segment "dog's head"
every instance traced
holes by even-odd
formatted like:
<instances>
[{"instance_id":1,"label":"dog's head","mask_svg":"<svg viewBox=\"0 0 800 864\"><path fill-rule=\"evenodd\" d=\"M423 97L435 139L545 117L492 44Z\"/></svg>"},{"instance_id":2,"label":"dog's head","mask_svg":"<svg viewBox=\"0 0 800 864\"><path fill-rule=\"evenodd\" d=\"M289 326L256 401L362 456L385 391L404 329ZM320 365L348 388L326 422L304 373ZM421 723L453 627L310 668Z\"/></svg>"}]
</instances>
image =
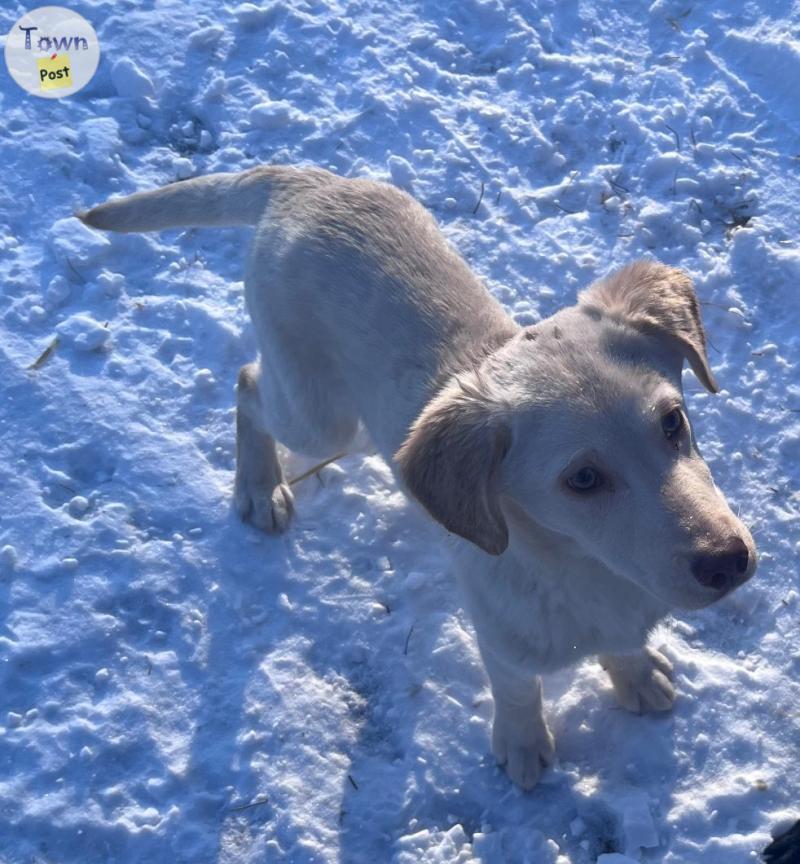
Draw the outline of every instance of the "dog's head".
<instances>
[{"instance_id":1,"label":"dog's head","mask_svg":"<svg viewBox=\"0 0 800 864\"><path fill-rule=\"evenodd\" d=\"M680 377L685 358L708 391L717 391L706 353L705 337L692 284L685 273L656 263L638 261L582 293L578 304L519 334L494 353L475 371L454 379L422 412L396 457L406 487L439 523L493 555L503 554L509 543L509 529L541 534L542 530L571 538L582 551L670 605L685 608L704 607L750 578L756 567L756 551L750 532L732 512L698 452L684 404Z\"/></svg>"}]
</instances>

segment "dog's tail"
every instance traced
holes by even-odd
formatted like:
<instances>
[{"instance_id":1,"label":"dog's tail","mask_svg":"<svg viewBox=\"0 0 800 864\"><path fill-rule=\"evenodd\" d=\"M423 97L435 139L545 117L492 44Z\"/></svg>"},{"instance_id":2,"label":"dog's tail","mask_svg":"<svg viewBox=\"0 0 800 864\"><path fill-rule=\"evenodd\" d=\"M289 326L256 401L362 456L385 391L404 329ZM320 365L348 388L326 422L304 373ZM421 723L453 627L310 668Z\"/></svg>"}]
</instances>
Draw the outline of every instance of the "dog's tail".
<instances>
[{"instance_id":1,"label":"dog's tail","mask_svg":"<svg viewBox=\"0 0 800 864\"><path fill-rule=\"evenodd\" d=\"M303 177L307 172L285 166L262 166L240 173L216 173L173 183L164 187L108 201L93 208L76 214L84 223L94 228L119 232L155 231L178 226L216 226L253 225L257 223L266 207L272 190L276 183L284 184Z\"/></svg>"}]
</instances>

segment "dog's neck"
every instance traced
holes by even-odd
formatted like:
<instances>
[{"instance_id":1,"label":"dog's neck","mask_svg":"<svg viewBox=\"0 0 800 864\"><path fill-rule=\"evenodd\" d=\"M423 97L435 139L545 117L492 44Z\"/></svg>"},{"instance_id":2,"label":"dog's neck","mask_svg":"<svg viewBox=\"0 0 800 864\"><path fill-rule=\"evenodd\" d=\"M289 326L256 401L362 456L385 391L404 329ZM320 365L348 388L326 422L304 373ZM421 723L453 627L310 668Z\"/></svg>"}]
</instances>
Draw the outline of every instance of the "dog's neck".
<instances>
[{"instance_id":1,"label":"dog's neck","mask_svg":"<svg viewBox=\"0 0 800 864\"><path fill-rule=\"evenodd\" d=\"M439 363L431 391L431 396L447 384L455 376L476 370L493 354L505 345L520 332L521 328L504 312L496 315L496 310L490 310L493 314L488 314L486 320L479 322L480 332L465 328L457 329L451 334L447 342L442 344Z\"/></svg>"}]
</instances>

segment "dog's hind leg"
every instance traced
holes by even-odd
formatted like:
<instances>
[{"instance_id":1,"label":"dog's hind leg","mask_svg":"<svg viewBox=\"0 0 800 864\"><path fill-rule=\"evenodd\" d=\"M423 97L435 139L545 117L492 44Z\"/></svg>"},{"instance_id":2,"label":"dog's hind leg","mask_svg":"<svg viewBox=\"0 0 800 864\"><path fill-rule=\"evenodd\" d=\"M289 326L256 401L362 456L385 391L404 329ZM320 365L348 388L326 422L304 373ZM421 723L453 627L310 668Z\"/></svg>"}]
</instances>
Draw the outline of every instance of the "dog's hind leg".
<instances>
[{"instance_id":1,"label":"dog's hind leg","mask_svg":"<svg viewBox=\"0 0 800 864\"><path fill-rule=\"evenodd\" d=\"M289 486L285 481L276 448L276 441L265 427L264 413L258 386L261 372L259 364L253 363L242 367L238 376L236 426L236 469L234 493L236 507L240 517L268 533L282 533L288 526L294 511L293 495Z\"/></svg>"}]
</instances>

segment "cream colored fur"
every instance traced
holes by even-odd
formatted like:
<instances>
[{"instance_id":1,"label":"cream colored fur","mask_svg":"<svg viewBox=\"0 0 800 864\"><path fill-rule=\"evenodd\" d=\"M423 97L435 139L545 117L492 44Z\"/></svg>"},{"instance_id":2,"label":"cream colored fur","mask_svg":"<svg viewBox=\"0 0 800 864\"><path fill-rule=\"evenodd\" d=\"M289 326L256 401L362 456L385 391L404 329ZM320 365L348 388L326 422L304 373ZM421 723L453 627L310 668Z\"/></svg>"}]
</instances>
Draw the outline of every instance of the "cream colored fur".
<instances>
[{"instance_id":1,"label":"cream colored fur","mask_svg":"<svg viewBox=\"0 0 800 864\"><path fill-rule=\"evenodd\" d=\"M322 458L349 446L361 422L402 485L440 525L475 628L495 699L492 750L516 783L530 789L553 756L553 739L543 718L540 674L597 653L624 707L636 711L668 709L674 698L669 660L645 644L651 628L672 609L704 607L751 576L756 566L753 539L714 485L685 419L681 370L686 358L705 387L715 390L694 290L686 274L655 262L637 262L593 286L571 307L527 330L512 320L444 239L428 212L399 189L369 181L342 179L322 170L265 167L238 174L211 175L109 202L80 215L89 226L116 231L147 231L181 225L253 224L255 231L244 288L261 358L241 371L238 387L236 505L241 515L268 532L285 531L293 511L292 493L284 481L274 442ZM589 493L573 487L587 465L604 482ZM677 411L684 420L680 435L668 436L665 425Z\"/></svg>"}]
</instances>

